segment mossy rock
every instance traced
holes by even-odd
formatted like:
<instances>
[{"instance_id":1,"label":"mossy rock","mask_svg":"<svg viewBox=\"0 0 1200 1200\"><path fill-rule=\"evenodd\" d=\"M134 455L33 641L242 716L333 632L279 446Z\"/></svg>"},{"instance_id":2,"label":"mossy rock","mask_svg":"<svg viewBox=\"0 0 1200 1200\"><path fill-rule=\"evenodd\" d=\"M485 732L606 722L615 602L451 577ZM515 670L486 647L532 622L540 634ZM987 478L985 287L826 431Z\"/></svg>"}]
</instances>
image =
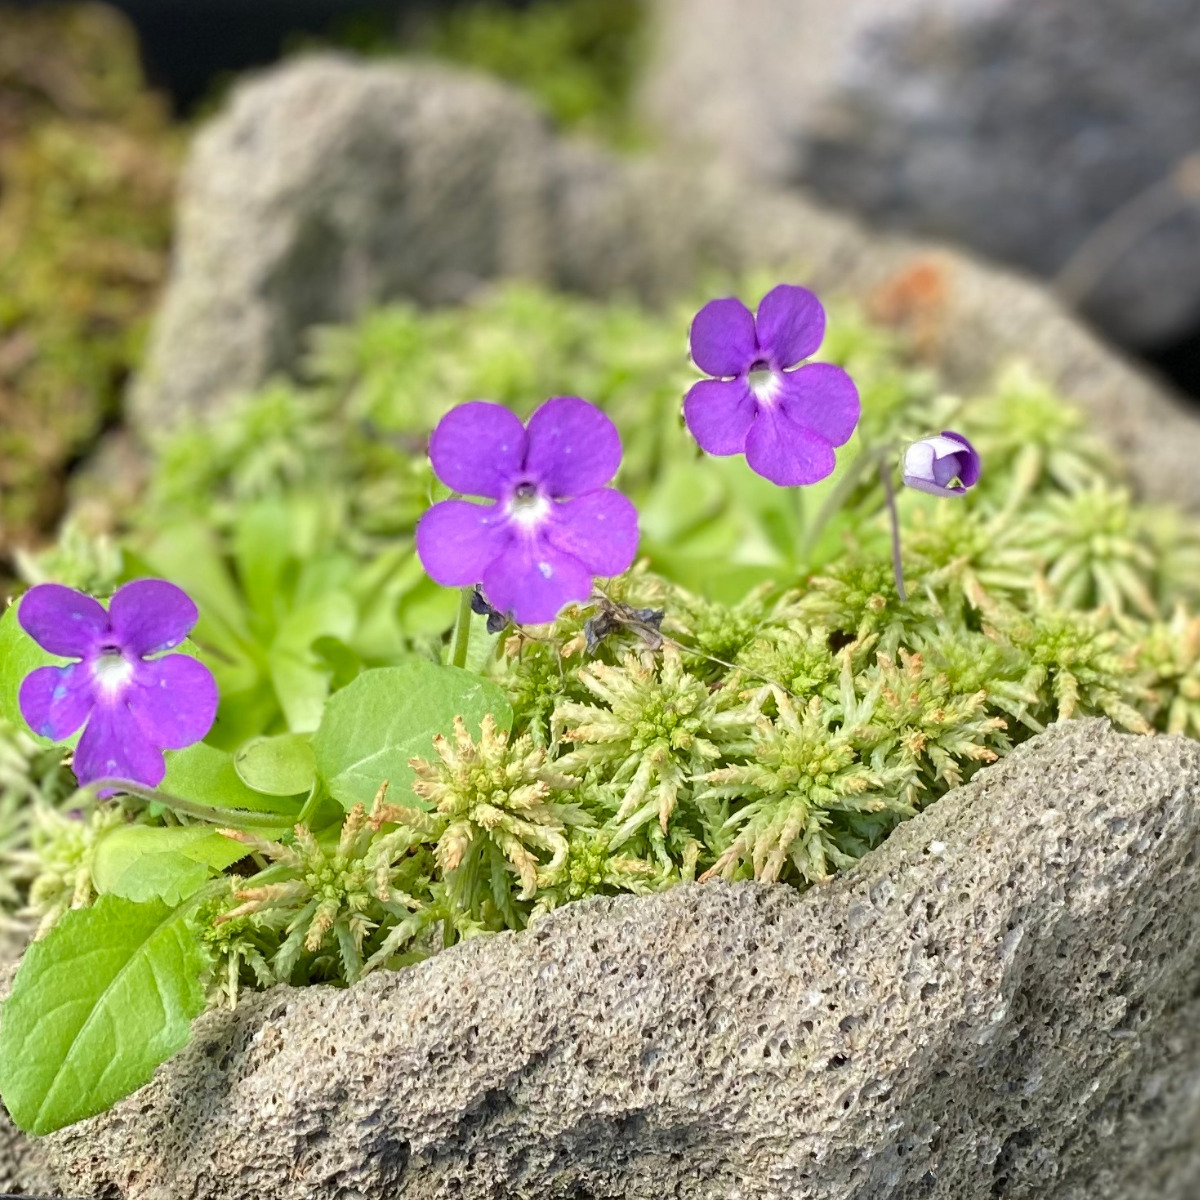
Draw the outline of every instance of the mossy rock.
<instances>
[{"instance_id":1,"label":"mossy rock","mask_svg":"<svg viewBox=\"0 0 1200 1200\"><path fill-rule=\"evenodd\" d=\"M45 10L0 8L0 550L34 540L50 528L62 509L65 472L117 415L122 386L139 353L145 322L164 275L178 147L163 105L146 91L132 29L116 12L96 5Z\"/></svg>"}]
</instances>

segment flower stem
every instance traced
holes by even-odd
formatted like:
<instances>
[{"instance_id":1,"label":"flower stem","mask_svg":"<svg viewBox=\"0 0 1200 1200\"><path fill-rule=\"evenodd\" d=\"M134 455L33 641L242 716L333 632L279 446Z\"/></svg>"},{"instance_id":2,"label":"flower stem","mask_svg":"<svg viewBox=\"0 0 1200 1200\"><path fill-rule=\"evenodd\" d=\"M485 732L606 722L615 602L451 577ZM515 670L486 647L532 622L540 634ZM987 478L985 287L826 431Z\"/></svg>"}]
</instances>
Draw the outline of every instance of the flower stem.
<instances>
[{"instance_id":1,"label":"flower stem","mask_svg":"<svg viewBox=\"0 0 1200 1200\"><path fill-rule=\"evenodd\" d=\"M473 588L463 588L455 627L451 662L454 667L466 668L471 626Z\"/></svg>"},{"instance_id":2,"label":"flower stem","mask_svg":"<svg viewBox=\"0 0 1200 1200\"><path fill-rule=\"evenodd\" d=\"M89 790L118 792L126 796L148 804L156 803L161 804L175 813L180 813L211 823L239 829L288 828L294 823L294 818L276 813L251 811L237 808L212 806L194 802L130 782L117 779L100 779L87 784Z\"/></svg>"},{"instance_id":3,"label":"flower stem","mask_svg":"<svg viewBox=\"0 0 1200 1200\"><path fill-rule=\"evenodd\" d=\"M881 460L879 464L879 473L884 489L891 527L892 555L894 572L898 595L902 603L907 601L907 595L904 583L902 565L899 522L894 489L891 477L891 469L888 463Z\"/></svg>"}]
</instances>

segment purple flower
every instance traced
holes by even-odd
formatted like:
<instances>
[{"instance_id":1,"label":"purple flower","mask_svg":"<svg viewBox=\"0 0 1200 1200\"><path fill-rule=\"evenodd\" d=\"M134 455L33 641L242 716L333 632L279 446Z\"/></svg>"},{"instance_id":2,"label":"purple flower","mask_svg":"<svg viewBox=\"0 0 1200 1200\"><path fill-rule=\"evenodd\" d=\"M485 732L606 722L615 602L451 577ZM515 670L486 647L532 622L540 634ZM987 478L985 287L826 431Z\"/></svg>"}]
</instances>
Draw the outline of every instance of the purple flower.
<instances>
[{"instance_id":1,"label":"purple flower","mask_svg":"<svg viewBox=\"0 0 1200 1200\"><path fill-rule=\"evenodd\" d=\"M530 416L527 427L504 406L477 400L452 409L433 431L429 452L436 475L452 490L492 500L484 505L453 499L435 504L419 521L416 536L417 552L428 574L443 586L481 585L489 605L522 625L550 622L568 602L588 599L593 577L619 574L633 565L638 543L637 512L627 497L606 486L619 468L622 450L617 429L606 415L582 398L564 397L549 400Z\"/></svg>"},{"instance_id":2,"label":"purple flower","mask_svg":"<svg viewBox=\"0 0 1200 1200\"><path fill-rule=\"evenodd\" d=\"M980 477L981 463L979 454L965 437L953 431L944 431L939 435L934 435L910 445L905 453L902 470L903 480L906 485L931 494L941 496L961 495L974 486Z\"/></svg>"},{"instance_id":3,"label":"purple flower","mask_svg":"<svg viewBox=\"0 0 1200 1200\"><path fill-rule=\"evenodd\" d=\"M828 476L835 469L835 448L848 442L857 424L861 410L856 386L844 369L826 363L809 363L791 370L819 349L825 329L825 313L817 296L800 286L778 285L762 299L756 317L736 297L711 301L700 310L691 327L691 353L696 366L715 378L695 383L684 401L684 419L700 447L714 456L744 453L752 470L781 486L810 485Z\"/></svg>"},{"instance_id":4,"label":"purple flower","mask_svg":"<svg viewBox=\"0 0 1200 1200\"><path fill-rule=\"evenodd\" d=\"M19 601L18 622L46 652L79 660L63 667L48 666L35 669L24 679L19 692L20 711L34 732L57 741L65 740L86 724L74 754L74 771L81 784L111 777L155 788L165 776L164 749L181 749L203 739L213 724L218 702L217 686L209 670L194 658L183 654L149 657L182 644L199 616L195 605L181 589L163 580L148 579L127 583L113 595L107 611L92 597L59 584L36 585Z\"/></svg>"}]
</instances>

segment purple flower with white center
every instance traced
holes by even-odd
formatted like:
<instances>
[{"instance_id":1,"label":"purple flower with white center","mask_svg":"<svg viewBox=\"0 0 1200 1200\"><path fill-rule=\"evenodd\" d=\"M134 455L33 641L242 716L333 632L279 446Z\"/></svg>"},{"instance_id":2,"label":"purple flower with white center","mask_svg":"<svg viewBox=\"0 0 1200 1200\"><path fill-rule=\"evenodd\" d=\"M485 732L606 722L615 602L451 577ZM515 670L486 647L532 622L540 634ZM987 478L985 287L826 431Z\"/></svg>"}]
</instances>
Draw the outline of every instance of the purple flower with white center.
<instances>
[{"instance_id":1,"label":"purple flower with white center","mask_svg":"<svg viewBox=\"0 0 1200 1200\"><path fill-rule=\"evenodd\" d=\"M623 453L613 421L591 404L573 396L549 399L532 414L526 427L509 409L482 400L462 404L445 415L432 434L429 452L436 475L452 490L492 501L483 505L455 499L438 502L421 517L416 534L417 552L426 571L440 585L458 587L481 585L488 604L522 625L551 622L566 604L590 597L593 577L617 575L632 566L639 542L636 508L624 495L605 485L615 476Z\"/></svg>"},{"instance_id":2,"label":"purple flower with white center","mask_svg":"<svg viewBox=\"0 0 1200 1200\"><path fill-rule=\"evenodd\" d=\"M801 363L817 351L824 336L825 314L818 297L803 287L779 284L762 299L756 316L736 298L717 299L706 304L694 319L690 333L692 358L699 368L715 378L699 381L689 390L684 403L685 422L702 449L713 455L745 454L750 468L780 486L808 485L827 477L835 468L835 448L847 443L859 421L860 403L856 386L844 369L825 363Z\"/></svg>"},{"instance_id":3,"label":"purple flower with white center","mask_svg":"<svg viewBox=\"0 0 1200 1200\"><path fill-rule=\"evenodd\" d=\"M905 453L902 470L903 480L906 485L937 496L963 495L980 479L981 463L979 454L965 437L953 431L944 431L939 435L933 435L910 445Z\"/></svg>"},{"instance_id":4,"label":"purple flower with white center","mask_svg":"<svg viewBox=\"0 0 1200 1200\"><path fill-rule=\"evenodd\" d=\"M199 617L196 606L183 590L164 580L147 579L128 583L115 592L107 610L90 596L58 584L35 585L20 601L17 617L22 627L46 652L79 660L64 666L44 666L33 671L23 680L18 697L23 718L36 733L60 742L84 727L74 754L73 769L81 785L102 779L119 779L155 788L165 776L164 749L181 749L205 738L215 718L219 695L211 672L195 658L180 653L151 658L182 644Z\"/></svg>"}]
</instances>

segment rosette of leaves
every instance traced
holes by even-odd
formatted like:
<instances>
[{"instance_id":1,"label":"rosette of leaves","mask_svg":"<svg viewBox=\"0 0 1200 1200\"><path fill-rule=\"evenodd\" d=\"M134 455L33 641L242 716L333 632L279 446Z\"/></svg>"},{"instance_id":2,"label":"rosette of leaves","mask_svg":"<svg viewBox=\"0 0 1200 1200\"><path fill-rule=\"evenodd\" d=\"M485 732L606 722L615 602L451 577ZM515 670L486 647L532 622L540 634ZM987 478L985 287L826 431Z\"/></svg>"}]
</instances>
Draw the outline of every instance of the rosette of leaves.
<instances>
[{"instance_id":1,"label":"rosette of leaves","mask_svg":"<svg viewBox=\"0 0 1200 1200\"><path fill-rule=\"evenodd\" d=\"M627 655L619 666L593 662L577 675L593 702L564 701L554 710L553 725L556 737L573 747L554 764L560 769L583 775L589 784L586 792L607 819L612 832L610 845L618 847L653 821L665 836L681 798L688 793L691 779L711 767L721 756L720 744L739 731L745 719L738 711L737 683L731 679L715 691L685 668L681 652L673 645L664 645L660 662L643 662L634 654Z\"/></svg>"},{"instance_id":2,"label":"rosette of leaves","mask_svg":"<svg viewBox=\"0 0 1200 1200\"><path fill-rule=\"evenodd\" d=\"M835 870L850 865L900 818L913 815L914 808L898 794L907 773L898 766L876 767L860 754L859 731L843 727L841 710L815 696L800 704L777 688L766 690L774 702L775 716L760 712L743 739L729 748L736 761L704 774L699 795L731 801L731 812L721 832L725 843L701 880L719 876L729 879L748 877L770 881L789 878L802 883L822 882Z\"/></svg>"},{"instance_id":3,"label":"rosette of leaves","mask_svg":"<svg viewBox=\"0 0 1200 1200\"><path fill-rule=\"evenodd\" d=\"M421 897L429 885L430 862L414 829L401 824L384 831L395 810L385 804L386 786L381 788L369 816L361 803L350 810L335 838L318 838L306 825L296 825L292 843L268 841L245 831L223 831L274 865L231 893L237 903L215 917L214 926L272 912L286 914L286 919L276 918L286 937L270 957L270 973L276 982L291 982L299 967L304 979L341 978L351 984L363 974L368 956L363 950L369 936L385 923L419 934L421 926L406 924L423 906ZM263 965L244 941L232 947L232 954L247 962L256 975ZM397 942L389 940L389 950L395 950Z\"/></svg>"},{"instance_id":4,"label":"rosette of leaves","mask_svg":"<svg viewBox=\"0 0 1200 1200\"><path fill-rule=\"evenodd\" d=\"M479 740L473 739L461 718L455 718L453 738L439 734L434 740L435 761L414 758L409 764L416 775L412 790L434 807L432 812L397 806L387 809L387 819L401 822L434 845L434 858L453 906L490 928L521 928L526 921L522 904L532 899L542 878L552 879L568 856L567 829L591 822L584 812L569 797L578 782L558 764L548 764L546 751L535 746L528 734L512 740L489 713L482 719Z\"/></svg>"},{"instance_id":5,"label":"rosette of leaves","mask_svg":"<svg viewBox=\"0 0 1200 1200\"><path fill-rule=\"evenodd\" d=\"M898 771L905 781L901 793L906 805L916 810L929 799L961 784L974 766L993 762L1010 747L1004 718L988 712L988 690L957 691L947 674L926 663L922 655L901 648L897 659L881 652L872 667L854 676L847 665L842 678L842 714L858 745L882 773Z\"/></svg>"}]
</instances>

